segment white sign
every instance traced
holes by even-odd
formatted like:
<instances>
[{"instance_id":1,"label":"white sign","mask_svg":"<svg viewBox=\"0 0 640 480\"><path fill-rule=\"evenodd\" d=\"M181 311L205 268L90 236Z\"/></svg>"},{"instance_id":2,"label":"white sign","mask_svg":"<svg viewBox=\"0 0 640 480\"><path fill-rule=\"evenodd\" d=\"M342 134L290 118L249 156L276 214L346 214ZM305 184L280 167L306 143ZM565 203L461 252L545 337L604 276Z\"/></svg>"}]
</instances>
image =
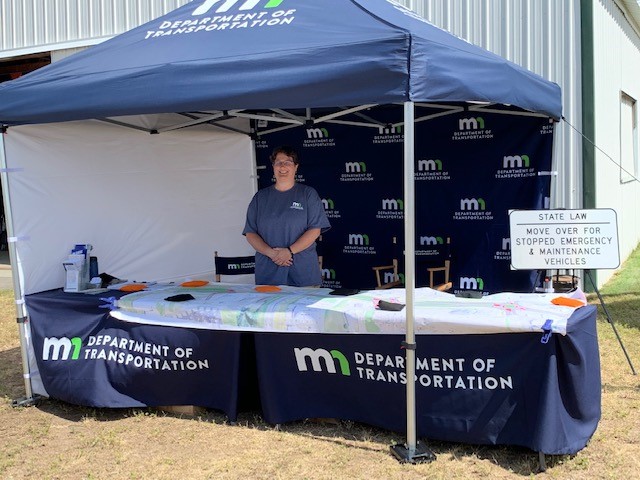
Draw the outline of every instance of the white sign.
<instances>
[{"instance_id":1,"label":"white sign","mask_svg":"<svg viewBox=\"0 0 640 480\"><path fill-rule=\"evenodd\" d=\"M509 213L511 253L511 267L518 270L557 269L615 269L620 265L616 212L611 209L591 209L589 210L514 210Z\"/></svg>"}]
</instances>

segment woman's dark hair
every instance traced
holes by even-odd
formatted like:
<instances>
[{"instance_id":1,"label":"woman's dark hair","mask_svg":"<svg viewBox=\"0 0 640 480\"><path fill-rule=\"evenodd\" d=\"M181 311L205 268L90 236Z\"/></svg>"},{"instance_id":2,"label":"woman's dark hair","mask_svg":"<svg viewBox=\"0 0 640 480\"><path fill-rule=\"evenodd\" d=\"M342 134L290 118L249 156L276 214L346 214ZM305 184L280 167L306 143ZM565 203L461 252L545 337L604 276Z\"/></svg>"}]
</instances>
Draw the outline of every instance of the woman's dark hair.
<instances>
[{"instance_id":1,"label":"woman's dark hair","mask_svg":"<svg viewBox=\"0 0 640 480\"><path fill-rule=\"evenodd\" d=\"M280 153L282 153L289 157L293 160L294 164L298 165L299 161L297 151L293 147L286 145L282 145L284 146L275 147L270 156L271 163L275 162L276 156Z\"/></svg>"}]
</instances>

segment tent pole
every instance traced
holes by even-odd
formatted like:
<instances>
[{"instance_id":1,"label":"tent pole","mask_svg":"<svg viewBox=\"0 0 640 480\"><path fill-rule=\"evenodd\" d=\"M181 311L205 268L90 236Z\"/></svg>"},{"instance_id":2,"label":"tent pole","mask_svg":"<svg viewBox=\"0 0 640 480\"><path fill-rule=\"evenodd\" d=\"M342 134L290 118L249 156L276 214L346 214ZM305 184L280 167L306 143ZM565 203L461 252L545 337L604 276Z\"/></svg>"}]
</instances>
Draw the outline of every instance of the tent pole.
<instances>
[{"instance_id":1,"label":"tent pole","mask_svg":"<svg viewBox=\"0 0 640 480\"><path fill-rule=\"evenodd\" d=\"M413 102L404 102L404 228L405 242L404 249L406 306L404 310L406 321L406 336L402 346L405 350L406 386L406 401L407 437L405 445L391 445L392 452L401 462L420 463L435 460L435 455L417 441L416 424L415 378L416 350L414 326L415 257L415 178L414 167L415 163L414 140L414 129L415 107Z\"/></svg>"},{"instance_id":2,"label":"tent pole","mask_svg":"<svg viewBox=\"0 0 640 480\"><path fill-rule=\"evenodd\" d=\"M26 395L25 398L17 399L12 402L12 406L26 406L34 404L36 400L33 395L27 349L27 340L28 336L27 327L27 314L21 290L19 272L17 266L17 261L16 242L14 241L14 234L12 212L9 190L8 171L4 138L8 128L0 125L0 178L1 182L7 235L9 256L12 272L14 296L16 307L17 322L19 326L19 333L24 382Z\"/></svg>"},{"instance_id":3,"label":"tent pole","mask_svg":"<svg viewBox=\"0 0 640 480\"><path fill-rule=\"evenodd\" d=\"M405 261L406 319L406 363L407 385L407 446L411 455L415 454L416 440L415 382L413 380L415 376L415 347L414 314L415 262L415 194L414 165L414 125L415 115L413 102L405 102L404 107L405 128L404 141L404 211Z\"/></svg>"}]
</instances>

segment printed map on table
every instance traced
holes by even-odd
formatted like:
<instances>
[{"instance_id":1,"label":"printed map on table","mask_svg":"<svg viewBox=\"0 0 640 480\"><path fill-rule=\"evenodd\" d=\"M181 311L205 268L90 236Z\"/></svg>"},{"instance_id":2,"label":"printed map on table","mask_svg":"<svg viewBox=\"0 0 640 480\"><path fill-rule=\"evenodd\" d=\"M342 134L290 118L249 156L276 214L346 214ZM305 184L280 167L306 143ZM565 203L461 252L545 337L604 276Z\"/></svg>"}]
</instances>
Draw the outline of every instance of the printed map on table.
<instances>
[{"instance_id":1,"label":"printed map on table","mask_svg":"<svg viewBox=\"0 0 640 480\"><path fill-rule=\"evenodd\" d=\"M117 309L110 313L116 318L130 322L209 329L309 333L359 333L404 334L406 321L406 308L401 311L380 310L375 307L379 300L405 304L405 289L373 290L345 297L329 295L331 289L315 288L301 288L281 286L280 291L264 293L255 291L255 286L218 283L196 288L188 288L172 285L161 286L121 297L117 302ZM426 288L417 288L414 294L414 327L416 334L467 334L525 332L542 332L542 326L550 319L552 332L565 335L567 320L574 311L574 307L554 305L550 301L562 294L540 294L500 293L476 299L458 298L453 295ZM170 296L189 293L195 299L179 302L164 300ZM575 298L584 298L584 293L577 291L571 294Z\"/></svg>"}]
</instances>

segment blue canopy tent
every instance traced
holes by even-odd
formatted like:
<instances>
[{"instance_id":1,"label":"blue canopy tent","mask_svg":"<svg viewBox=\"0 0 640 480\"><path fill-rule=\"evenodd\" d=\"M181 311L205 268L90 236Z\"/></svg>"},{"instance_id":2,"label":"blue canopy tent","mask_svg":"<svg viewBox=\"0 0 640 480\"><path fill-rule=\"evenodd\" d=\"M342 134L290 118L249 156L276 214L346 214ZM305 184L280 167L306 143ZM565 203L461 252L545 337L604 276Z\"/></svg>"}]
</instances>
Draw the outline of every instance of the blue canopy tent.
<instances>
[{"instance_id":1,"label":"blue canopy tent","mask_svg":"<svg viewBox=\"0 0 640 480\"><path fill-rule=\"evenodd\" d=\"M406 331L407 377L414 378L415 363L413 317L414 259L414 103L426 103L445 115L454 111L488 109L560 119L561 113L560 87L508 61L441 30L391 0L324 0L320 3L302 0L196 0L158 19L18 79L0 85L0 124L5 132L10 126L96 119L127 125L126 115L180 113L186 118L163 131L234 117L263 118L289 125L312 125L377 104L404 104L404 185L407 306ZM414 384L407 381L407 453L411 459L416 452ZM0 149L8 235L13 236L4 144ZM31 397L27 364L23 350L27 395ZM18 318L25 318L24 302L18 301ZM20 284L16 279L15 298L21 300ZM15 258L14 245L10 243L10 255Z\"/></svg>"}]
</instances>

